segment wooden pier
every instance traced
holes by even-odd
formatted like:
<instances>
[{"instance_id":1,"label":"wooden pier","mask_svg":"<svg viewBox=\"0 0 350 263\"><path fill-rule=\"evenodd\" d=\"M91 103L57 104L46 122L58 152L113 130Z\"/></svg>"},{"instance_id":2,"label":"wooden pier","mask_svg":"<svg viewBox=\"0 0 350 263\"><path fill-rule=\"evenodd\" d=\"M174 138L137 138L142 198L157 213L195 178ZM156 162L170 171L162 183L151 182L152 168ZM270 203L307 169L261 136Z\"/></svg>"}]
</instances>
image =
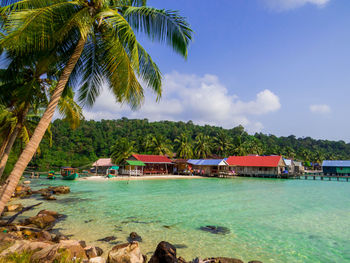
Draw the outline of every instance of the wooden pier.
<instances>
[{"instance_id":1,"label":"wooden pier","mask_svg":"<svg viewBox=\"0 0 350 263\"><path fill-rule=\"evenodd\" d=\"M299 174L298 179L309 180L318 180L339 181L344 181L349 182L349 180L350 176L344 176L330 175L326 175L320 174L316 175L304 174L305 175L300 175Z\"/></svg>"}]
</instances>

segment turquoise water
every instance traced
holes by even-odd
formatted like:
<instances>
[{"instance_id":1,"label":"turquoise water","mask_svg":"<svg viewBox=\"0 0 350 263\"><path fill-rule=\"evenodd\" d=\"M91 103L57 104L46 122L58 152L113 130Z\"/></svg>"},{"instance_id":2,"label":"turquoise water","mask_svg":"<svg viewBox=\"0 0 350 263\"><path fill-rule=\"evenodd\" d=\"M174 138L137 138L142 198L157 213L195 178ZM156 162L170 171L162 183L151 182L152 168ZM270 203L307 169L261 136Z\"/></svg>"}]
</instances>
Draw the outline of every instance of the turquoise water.
<instances>
[{"instance_id":1,"label":"turquoise water","mask_svg":"<svg viewBox=\"0 0 350 263\"><path fill-rule=\"evenodd\" d=\"M141 244L142 252L149 256L160 241L165 240L178 246L178 255L190 260L198 256L203 257L223 256L240 258L245 261L256 259L266 262L350 262L350 183L317 181L262 179L195 179L128 181L112 181L100 182L92 181L32 180L32 188L42 187L48 184L71 186L72 194L59 196L59 200L44 203L39 209L52 209L67 215L67 219L56 225L62 233L73 234L75 238L82 239L107 249L114 245L95 241L107 236L116 236L118 241L125 242L130 232L135 231L144 238ZM198 229L207 225L223 226L229 229L230 233L223 235L213 234ZM37 203L35 199L27 199L22 202L28 204Z\"/></svg>"}]
</instances>

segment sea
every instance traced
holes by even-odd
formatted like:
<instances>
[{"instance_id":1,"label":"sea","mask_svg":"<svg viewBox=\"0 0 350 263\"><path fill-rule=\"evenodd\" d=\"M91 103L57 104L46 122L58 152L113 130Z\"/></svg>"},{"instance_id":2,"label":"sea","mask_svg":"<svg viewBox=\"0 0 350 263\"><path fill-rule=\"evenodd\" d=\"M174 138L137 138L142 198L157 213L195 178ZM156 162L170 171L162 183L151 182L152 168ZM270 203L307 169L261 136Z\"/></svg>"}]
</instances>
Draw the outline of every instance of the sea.
<instances>
[{"instance_id":1,"label":"sea","mask_svg":"<svg viewBox=\"0 0 350 263\"><path fill-rule=\"evenodd\" d=\"M334 262L339 263L350 262L350 182L245 178L225 179L210 178L196 179L137 180L121 181L110 180L102 181L91 181L87 180L65 181L58 178L56 180L40 179L31 179L31 188L37 189L53 185L67 185L72 189L70 194L57 196L57 201L46 201L33 211L26 212L21 218L36 214L40 210L45 209L54 210L68 217L54 225L55 229L61 233L100 247L107 251L117 244L127 242L130 232L136 232L142 239L140 245L142 253L150 257L160 241L168 241L177 248L177 255L189 260L196 258L219 257L229 257L238 258L244 261L257 260L264 262ZM43 201L39 197L12 201L28 205ZM106 237L112 237L111 242L97 241Z\"/></svg>"}]
</instances>

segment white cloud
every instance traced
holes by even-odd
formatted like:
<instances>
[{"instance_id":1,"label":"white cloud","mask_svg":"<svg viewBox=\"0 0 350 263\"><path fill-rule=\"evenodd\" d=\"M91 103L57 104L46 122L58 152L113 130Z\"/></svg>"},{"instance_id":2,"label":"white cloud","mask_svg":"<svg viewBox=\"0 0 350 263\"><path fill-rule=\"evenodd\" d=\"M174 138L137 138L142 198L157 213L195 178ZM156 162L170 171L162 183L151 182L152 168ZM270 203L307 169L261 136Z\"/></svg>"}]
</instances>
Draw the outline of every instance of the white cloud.
<instances>
[{"instance_id":1,"label":"white cloud","mask_svg":"<svg viewBox=\"0 0 350 263\"><path fill-rule=\"evenodd\" d=\"M116 119L124 116L130 118L147 118L152 121L163 120L186 121L191 120L195 123L203 125L208 124L231 128L240 124L246 127L251 132L262 131L263 125L259 122L250 120L252 116L258 116L279 110L281 106L278 97L274 93L267 89L262 91L257 94L255 99L245 102L239 99L236 95L230 94L228 90L219 80L217 76L209 74L202 76L174 73L164 75L163 86L163 94L160 102L156 102L154 94L146 90L144 105L138 111L131 111L127 105L122 105L116 104L113 96L105 89L91 110L85 110L85 117L88 119Z\"/></svg>"},{"instance_id":2,"label":"white cloud","mask_svg":"<svg viewBox=\"0 0 350 263\"><path fill-rule=\"evenodd\" d=\"M323 104L316 104L314 105L310 105L310 110L312 113L327 114L331 112L331 109L329 105Z\"/></svg>"},{"instance_id":3,"label":"white cloud","mask_svg":"<svg viewBox=\"0 0 350 263\"><path fill-rule=\"evenodd\" d=\"M304 5L308 4L312 4L317 6L318 7L323 7L331 0L264 0L268 7L274 10L281 11L293 9L304 6Z\"/></svg>"}]
</instances>

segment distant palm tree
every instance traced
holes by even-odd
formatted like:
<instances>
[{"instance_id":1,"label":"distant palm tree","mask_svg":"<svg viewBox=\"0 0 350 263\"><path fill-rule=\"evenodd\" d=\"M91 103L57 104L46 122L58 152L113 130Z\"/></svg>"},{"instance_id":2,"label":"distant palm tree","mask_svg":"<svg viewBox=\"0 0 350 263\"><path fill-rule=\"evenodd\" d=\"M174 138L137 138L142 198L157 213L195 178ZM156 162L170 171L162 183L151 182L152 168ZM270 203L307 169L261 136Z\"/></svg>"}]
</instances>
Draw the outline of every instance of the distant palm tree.
<instances>
[{"instance_id":1,"label":"distant palm tree","mask_svg":"<svg viewBox=\"0 0 350 263\"><path fill-rule=\"evenodd\" d=\"M196 136L195 143L194 156L195 154L196 158L205 158L209 155L211 154L211 147L212 149L210 137L201 133Z\"/></svg>"},{"instance_id":2,"label":"distant palm tree","mask_svg":"<svg viewBox=\"0 0 350 263\"><path fill-rule=\"evenodd\" d=\"M185 133L182 133L181 135L177 137L174 141L177 145L177 156L178 158L189 159L193 158L193 145L190 140L189 137L189 135Z\"/></svg>"},{"instance_id":3,"label":"distant palm tree","mask_svg":"<svg viewBox=\"0 0 350 263\"><path fill-rule=\"evenodd\" d=\"M121 164L122 162L123 161L131 156L134 152L134 142L130 142L127 138L122 138L118 140L117 140L115 144L115 145L112 146L111 153L111 158L113 163L116 164Z\"/></svg>"},{"instance_id":4,"label":"distant palm tree","mask_svg":"<svg viewBox=\"0 0 350 263\"><path fill-rule=\"evenodd\" d=\"M156 135L151 137L150 136L151 140L149 143L148 147L152 154L159 155L167 155L172 156L171 145L170 141L166 139L163 135Z\"/></svg>"},{"instance_id":5,"label":"distant palm tree","mask_svg":"<svg viewBox=\"0 0 350 263\"><path fill-rule=\"evenodd\" d=\"M224 132L220 131L214 138L214 144L217 154L221 156L222 157L227 157L228 153L229 155L230 148L231 150L233 146L229 139L229 138Z\"/></svg>"},{"instance_id":6,"label":"distant palm tree","mask_svg":"<svg viewBox=\"0 0 350 263\"><path fill-rule=\"evenodd\" d=\"M264 151L263 144L256 138L252 136L250 136L242 145L243 149L244 147L244 152L247 154L252 154L261 155Z\"/></svg>"}]
</instances>

